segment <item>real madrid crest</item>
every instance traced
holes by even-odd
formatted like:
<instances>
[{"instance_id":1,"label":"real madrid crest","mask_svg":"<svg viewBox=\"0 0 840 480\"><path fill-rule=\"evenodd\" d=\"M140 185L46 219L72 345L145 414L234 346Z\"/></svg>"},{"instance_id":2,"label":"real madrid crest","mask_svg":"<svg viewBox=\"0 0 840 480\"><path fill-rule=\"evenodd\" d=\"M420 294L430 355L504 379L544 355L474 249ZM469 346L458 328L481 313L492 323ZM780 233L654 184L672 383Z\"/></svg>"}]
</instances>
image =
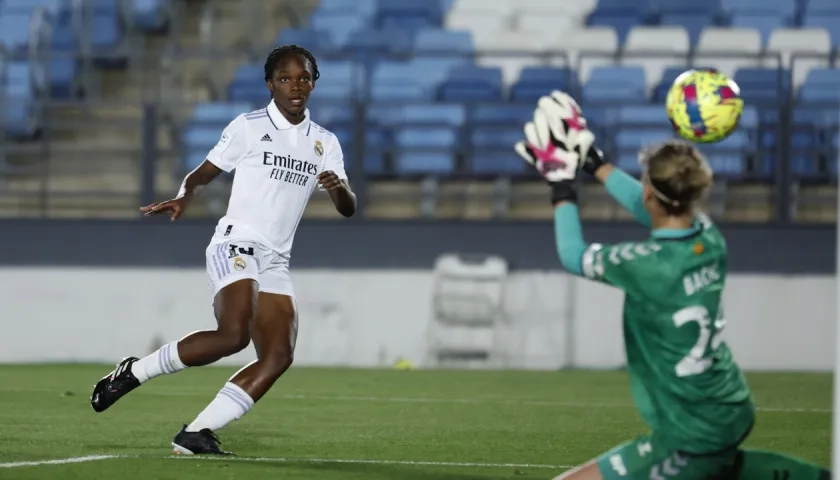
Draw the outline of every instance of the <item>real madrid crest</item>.
<instances>
[{"instance_id":1,"label":"real madrid crest","mask_svg":"<svg viewBox=\"0 0 840 480\"><path fill-rule=\"evenodd\" d=\"M246 267L246 264L244 260L240 257L236 257L234 260L233 264L235 269L239 271L243 271Z\"/></svg>"},{"instance_id":2,"label":"real madrid crest","mask_svg":"<svg viewBox=\"0 0 840 480\"><path fill-rule=\"evenodd\" d=\"M324 152L324 149L322 144L320 140L316 140L314 146L314 150L317 156L322 156Z\"/></svg>"}]
</instances>

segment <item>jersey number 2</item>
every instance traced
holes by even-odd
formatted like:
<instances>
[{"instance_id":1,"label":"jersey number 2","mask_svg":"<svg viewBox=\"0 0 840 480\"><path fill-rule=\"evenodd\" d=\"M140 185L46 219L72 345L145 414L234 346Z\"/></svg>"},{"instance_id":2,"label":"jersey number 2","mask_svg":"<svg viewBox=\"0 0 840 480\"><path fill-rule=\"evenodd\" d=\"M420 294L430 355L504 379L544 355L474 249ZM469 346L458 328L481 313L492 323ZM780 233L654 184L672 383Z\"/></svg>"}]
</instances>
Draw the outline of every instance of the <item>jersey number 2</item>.
<instances>
[{"instance_id":1,"label":"jersey number 2","mask_svg":"<svg viewBox=\"0 0 840 480\"><path fill-rule=\"evenodd\" d=\"M697 342L689 352L676 366L676 374L680 377L695 375L705 372L712 364L712 359L705 355L708 346L712 352L722 344L722 332L725 325L722 308L718 308L718 315L714 323L715 333L713 337L711 331L712 324L709 311L703 306L690 306L677 311L673 316L673 321L678 328L690 322L696 322L699 326L699 334Z\"/></svg>"}]
</instances>

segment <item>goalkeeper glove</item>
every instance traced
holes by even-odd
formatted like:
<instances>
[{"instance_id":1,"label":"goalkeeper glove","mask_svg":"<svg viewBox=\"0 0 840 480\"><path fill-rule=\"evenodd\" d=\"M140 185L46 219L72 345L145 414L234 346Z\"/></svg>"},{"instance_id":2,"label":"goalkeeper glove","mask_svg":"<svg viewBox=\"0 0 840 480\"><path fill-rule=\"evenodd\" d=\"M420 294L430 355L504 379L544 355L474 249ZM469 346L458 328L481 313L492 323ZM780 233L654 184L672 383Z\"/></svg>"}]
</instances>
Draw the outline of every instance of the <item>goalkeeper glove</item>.
<instances>
[{"instance_id":1,"label":"goalkeeper glove","mask_svg":"<svg viewBox=\"0 0 840 480\"><path fill-rule=\"evenodd\" d=\"M553 91L550 96L543 96L539 102L539 107L545 110L549 118L564 119L571 111L571 120L568 120L571 128L576 130L574 149L579 155L581 162L581 169L592 176L603 165L609 163L608 159L600 148L594 145L596 138L594 134L589 128L581 108L573 98L564 92Z\"/></svg>"},{"instance_id":2,"label":"goalkeeper glove","mask_svg":"<svg viewBox=\"0 0 840 480\"><path fill-rule=\"evenodd\" d=\"M525 140L516 143L514 149L527 163L533 167L548 181L552 188L552 203L577 200L577 189L576 185L577 173L581 166L580 145L584 146L587 153L594 137L586 128L585 120L580 115L580 108L571 96L555 90L550 97L542 97L539 102L532 121L526 123L524 128ZM584 132L584 138L579 138L581 132Z\"/></svg>"}]
</instances>

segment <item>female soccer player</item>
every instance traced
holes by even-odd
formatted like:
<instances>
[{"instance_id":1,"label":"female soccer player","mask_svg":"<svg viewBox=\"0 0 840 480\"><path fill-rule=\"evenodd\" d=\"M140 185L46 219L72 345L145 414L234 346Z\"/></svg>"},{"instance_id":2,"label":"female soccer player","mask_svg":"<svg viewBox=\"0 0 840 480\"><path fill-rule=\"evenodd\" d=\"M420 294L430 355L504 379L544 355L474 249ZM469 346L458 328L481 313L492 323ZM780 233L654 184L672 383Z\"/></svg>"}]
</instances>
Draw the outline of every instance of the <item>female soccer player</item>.
<instances>
[{"instance_id":1,"label":"female soccer player","mask_svg":"<svg viewBox=\"0 0 840 480\"><path fill-rule=\"evenodd\" d=\"M517 144L514 149L549 181L555 212L556 243L563 266L573 274L618 287L625 292L623 327L631 389L637 408L652 432L619 446L584 465L559 476L554 480L705 480L709 479L816 480L831 478L827 470L784 455L739 448L754 424L755 409L747 383L720 334L726 322L720 303L727 272L728 255L725 240L709 218L694 209L712 183L712 174L706 161L693 145L674 140L640 154L644 175L641 183L607 163L601 151L593 146L595 137L588 129L578 104L567 94L556 91L540 100L533 121L525 125L526 140ZM653 232L648 240L610 245L584 244L578 215L575 181L580 169L601 180L614 198Z\"/></svg>"},{"instance_id":2,"label":"female soccer player","mask_svg":"<svg viewBox=\"0 0 840 480\"><path fill-rule=\"evenodd\" d=\"M131 357L124 359L114 371L99 381L92 394L91 403L96 412L104 411L123 396L152 378L191 367L207 365L243 350L253 341L258 359L237 372L224 386L208 407L176 435L172 443L176 453L193 454L222 454L215 431L246 414L292 364L297 328L297 313L288 266L294 235L311 193L318 183L329 193L338 211L347 218L355 213L356 199L347 182L341 148L335 136L311 120L306 105L319 74L316 60L308 50L295 45L285 45L272 51L264 66L265 81L272 98L267 107L238 117L228 125L204 162L186 177L176 198L140 209L148 215L168 214L173 221L181 216L192 198L223 171L236 170L227 212L220 220L206 252L207 272L213 294L217 329L195 332L141 359Z\"/></svg>"}]
</instances>

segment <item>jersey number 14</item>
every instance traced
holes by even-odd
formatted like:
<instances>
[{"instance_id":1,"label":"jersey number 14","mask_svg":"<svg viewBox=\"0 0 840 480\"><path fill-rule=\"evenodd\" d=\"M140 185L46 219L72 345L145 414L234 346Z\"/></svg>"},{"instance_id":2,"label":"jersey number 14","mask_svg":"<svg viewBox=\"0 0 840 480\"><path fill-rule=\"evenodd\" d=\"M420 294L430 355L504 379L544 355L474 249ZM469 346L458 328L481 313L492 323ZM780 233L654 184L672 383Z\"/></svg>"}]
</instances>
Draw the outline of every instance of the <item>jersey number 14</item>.
<instances>
[{"instance_id":1,"label":"jersey number 14","mask_svg":"<svg viewBox=\"0 0 840 480\"><path fill-rule=\"evenodd\" d=\"M673 316L674 323L678 328L688 323L695 322L699 325L699 335L696 343L686 356L676 365L676 374L680 377L700 374L706 371L712 364L710 356L723 342L722 334L725 323L722 308L718 308L718 314L713 326L708 308L699 305L686 307L676 312ZM712 327L714 327L714 335L712 335ZM708 349L710 355L705 355Z\"/></svg>"}]
</instances>

